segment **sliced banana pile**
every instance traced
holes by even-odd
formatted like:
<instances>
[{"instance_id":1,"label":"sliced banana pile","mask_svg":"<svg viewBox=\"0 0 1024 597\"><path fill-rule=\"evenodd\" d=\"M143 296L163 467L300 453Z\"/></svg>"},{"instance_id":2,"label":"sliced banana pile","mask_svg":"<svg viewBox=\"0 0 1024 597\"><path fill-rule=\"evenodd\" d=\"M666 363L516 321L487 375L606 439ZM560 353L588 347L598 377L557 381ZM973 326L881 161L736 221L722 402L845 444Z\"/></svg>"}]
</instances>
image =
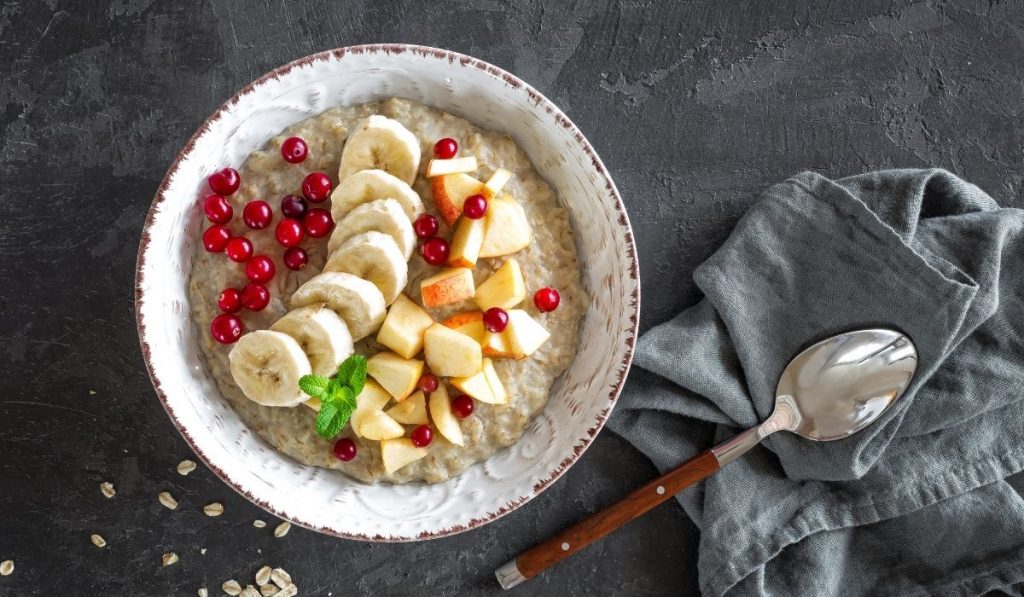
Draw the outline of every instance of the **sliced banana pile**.
<instances>
[{"instance_id":1,"label":"sliced banana pile","mask_svg":"<svg viewBox=\"0 0 1024 597\"><path fill-rule=\"evenodd\" d=\"M329 257L323 271L298 288L291 298L291 311L266 330L252 332L239 339L229 355L230 370L235 381L249 399L264 406L294 407L308 399L298 388L298 379L305 374L331 375L354 351L354 343L377 331L384 320L388 306L399 297L408 280L408 263L417 242L411 222L425 211L422 200L411 186L419 169L421 154L418 139L399 122L377 114L366 119L345 144L340 162L339 183L331 196L332 214L337 224L328 243Z\"/></svg>"}]
</instances>

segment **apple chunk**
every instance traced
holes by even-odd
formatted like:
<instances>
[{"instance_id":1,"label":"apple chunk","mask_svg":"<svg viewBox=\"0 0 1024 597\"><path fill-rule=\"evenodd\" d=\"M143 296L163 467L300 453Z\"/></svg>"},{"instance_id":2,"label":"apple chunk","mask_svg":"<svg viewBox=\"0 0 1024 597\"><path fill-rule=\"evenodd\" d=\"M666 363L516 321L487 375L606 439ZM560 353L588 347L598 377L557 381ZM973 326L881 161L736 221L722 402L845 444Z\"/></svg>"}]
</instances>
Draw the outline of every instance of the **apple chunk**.
<instances>
[{"instance_id":1,"label":"apple chunk","mask_svg":"<svg viewBox=\"0 0 1024 597\"><path fill-rule=\"evenodd\" d=\"M383 440L397 438L403 436L405 431L403 426L379 409L369 413L361 419L358 434L367 439L374 440Z\"/></svg>"},{"instance_id":2,"label":"apple chunk","mask_svg":"<svg viewBox=\"0 0 1024 597\"><path fill-rule=\"evenodd\" d=\"M506 330L500 333L494 333L485 330L485 335L482 343L482 351L484 356L489 357L512 358L521 359L511 347L511 343Z\"/></svg>"},{"instance_id":3,"label":"apple chunk","mask_svg":"<svg viewBox=\"0 0 1024 597\"><path fill-rule=\"evenodd\" d=\"M384 440L380 442L382 460L387 473L393 473L405 466L425 457L430 451L426 448L420 448L415 446L410 438L397 438Z\"/></svg>"},{"instance_id":4,"label":"apple chunk","mask_svg":"<svg viewBox=\"0 0 1024 597\"><path fill-rule=\"evenodd\" d=\"M462 213L463 203L466 197L476 194L487 194L487 189L481 181L465 173L454 173L435 177L431 179L431 183L434 202L443 220L450 226L455 222Z\"/></svg>"},{"instance_id":5,"label":"apple chunk","mask_svg":"<svg viewBox=\"0 0 1024 597\"><path fill-rule=\"evenodd\" d=\"M443 325L468 336L472 338L479 343L483 344L485 339L486 330L483 325L482 318L482 312L478 311L469 311L456 314L446 319L442 322Z\"/></svg>"},{"instance_id":6,"label":"apple chunk","mask_svg":"<svg viewBox=\"0 0 1024 597\"><path fill-rule=\"evenodd\" d=\"M382 352L370 357L367 361L368 374L374 378L395 400L400 402L412 393L423 371L424 362L416 359L406 359L392 352Z\"/></svg>"},{"instance_id":7,"label":"apple chunk","mask_svg":"<svg viewBox=\"0 0 1024 597\"><path fill-rule=\"evenodd\" d=\"M484 237L485 219L472 219L467 217L460 220L452 238L448 265L452 267L464 267L471 268L475 266L477 261Z\"/></svg>"},{"instance_id":8,"label":"apple chunk","mask_svg":"<svg viewBox=\"0 0 1024 597\"><path fill-rule=\"evenodd\" d=\"M497 196L506 183L511 179L512 173L505 169L499 167L484 184L486 191L485 196L489 198Z\"/></svg>"},{"instance_id":9,"label":"apple chunk","mask_svg":"<svg viewBox=\"0 0 1024 597\"><path fill-rule=\"evenodd\" d=\"M518 309L508 310L508 325L503 333L508 336L510 347L517 358L530 356L549 338L550 334L541 324L536 321L525 311Z\"/></svg>"},{"instance_id":10,"label":"apple chunk","mask_svg":"<svg viewBox=\"0 0 1024 597\"><path fill-rule=\"evenodd\" d=\"M357 397L357 406L350 418L350 424L353 430L358 436L362 437L360 430L363 421L371 415L371 413L381 411L386 404L391 400L391 395L373 379L367 379L363 389Z\"/></svg>"},{"instance_id":11,"label":"apple chunk","mask_svg":"<svg viewBox=\"0 0 1024 597\"><path fill-rule=\"evenodd\" d=\"M428 308L433 308L455 303L472 298L475 293L475 284L471 270L467 268L451 268L443 270L437 274L421 281L421 295L424 306Z\"/></svg>"},{"instance_id":12,"label":"apple chunk","mask_svg":"<svg viewBox=\"0 0 1024 597\"><path fill-rule=\"evenodd\" d=\"M431 159L428 163L425 174L427 178L431 178L444 175L460 173L467 173L475 171L478 167L476 158L472 156L467 157L443 159Z\"/></svg>"},{"instance_id":13,"label":"apple chunk","mask_svg":"<svg viewBox=\"0 0 1024 597\"><path fill-rule=\"evenodd\" d=\"M404 358L412 358L422 349L423 341L423 332L434 323L433 319L430 315L404 294L401 294L391 306L376 338L377 342L385 346Z\"/></svg>"},{"instance_id":14,"label":"apple chunk","mask_svg":"<svg viewBox=\"0 0 1024 597\"><path fill-rule=\"evenodd\" d=\"M483 366L483 372L491 389L493 396L501 403L506 403L509 397L507 392L496 371L490 359L484 359Z\"/></svg>"},{"instance_id":15,"label":"apple chunk","mask_svg":"<svg viewBox=\"0 0 1024 597\"><path fill-rule=\"evenodd\" d=\"M520 204L506 194L492 199L489 203L487 212L484 238L479 257L495 257L514 253L528 246L532 236L532 229Z\"/></svg>"},{"instance_id":16,"label":"apple chunk","mask_svg":"<svg viewBox=\"0 0 1024 597\"><path fill-rule=\"evenodd\" d=\"M442 377L465 377L480 371L482 366L482 352L480 344L471 338L441 324L435 324L426 331L424 338L424 353L428 366L433 374Z\"/></svg>"},{"instance_id":17,"label":"apple chunk","mask_svg":"<svg viewBox=\"0 0 1024 597\"><path fill-rule=\"evenodd\" d=\"M426 403L424 395L422 391L417 391L405 400L397 404L386 411L386 414L399 423L413 425L428 424Z\"/></svg>"},{"instance_id":18,"label":"apple chunk","mask_svg":"<svg viewBox=\"0 0 1024 597\"><path fill-rule=\"evenodd\" d=\"M510 309L522 302L526 295L526 289L520 265L515 258L510 258L499 267L489 278L477 287L474 297L474 301L483 311L493 307L499 307L506 310Z\"/></svg>"},{"instance_id":19,"label":"apple chunk","mask_svg":"<svg viewBox=\"0 0 1024 597\"><path fill-rule=\"evenodd\" d=\"M464 445L463 435L459 424L452 411L447 389L444 384L440 384L437 390L430 394L429 403L430 415L436 427L442 436L453 444L460 446Z\"/></svg>"},{"instance_id":20,"label":"apple chunk","mask_svg":"<svg viewBox=\"0 0 1024 597\"><path fill-rule=\"evenodd\" d=\"M480 371L472 376L455 378L451 380L452 384L464 393L482 402L493 404L506 404L509 397L495 370L491 359L483 359Z\"/></svg>"}]
</instances>

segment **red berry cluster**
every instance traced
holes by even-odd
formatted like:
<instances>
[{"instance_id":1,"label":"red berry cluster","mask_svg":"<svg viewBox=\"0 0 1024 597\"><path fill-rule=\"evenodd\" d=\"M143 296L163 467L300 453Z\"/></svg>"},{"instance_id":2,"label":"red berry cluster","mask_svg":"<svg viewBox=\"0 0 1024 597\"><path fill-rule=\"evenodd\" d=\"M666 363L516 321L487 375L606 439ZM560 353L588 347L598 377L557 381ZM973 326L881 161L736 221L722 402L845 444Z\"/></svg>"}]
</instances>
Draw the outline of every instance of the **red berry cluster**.
<instances>
[{"instance_id":1,"label":"red berry cluster","mask_svg":"<svg viewBox=\"0 0 1024 597\"><path fill-rule=\"evenodd\" d=\"M265 284L274 278L276 270L273 260L265 255L254 255L253 242L244 236L232 236L226 224L232 219L234 211L227 197L235 193L240 185L240 175L232 168L224 168L208 176L208 184L213 193L204 199L204 210L212 225L203 232L202 239L204 248L211 253L224 252L231 261L245 264L245 273L250 282L241 290L230 288L224 289L219 296L218 305L223 313L215 317L211 325L211 333L218 342L231 344L240 338L244 330L241 319L235 314L242 308L254 311L263 310L269 304L270 293ZM334 228L333 218L328 210L320 208L308 209L308 203L321 203L328 198L332 189L330 178L324 172L313 172L306 176L301 185L302 197L288 195L281 200L281 211L284 217L277 225L274 231L277 242L287 249L283 256L284 265L292 270L299 270L307 265L309 259L307 251L298 246L306 237L321 238L328 235ZM251 230L264 230L272 224L274 215L271 205L262 199L247 202L242 211L242 220ZM296 163L304 161L309 153L305 140L294 136L282 142L281 153L286 162Z\"/></svg>"}]
</instances>

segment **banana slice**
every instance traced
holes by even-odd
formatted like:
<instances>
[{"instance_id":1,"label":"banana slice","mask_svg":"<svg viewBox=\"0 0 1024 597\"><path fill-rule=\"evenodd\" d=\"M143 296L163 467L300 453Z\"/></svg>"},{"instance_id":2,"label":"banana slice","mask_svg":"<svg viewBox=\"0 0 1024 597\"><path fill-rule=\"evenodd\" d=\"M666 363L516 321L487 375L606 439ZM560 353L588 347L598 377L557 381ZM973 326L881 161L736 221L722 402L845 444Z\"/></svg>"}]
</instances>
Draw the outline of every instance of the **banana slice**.
<instances>
[{"instance_id":1,"label":"banana slice","mask_svg":"<svg viewBox=\"0 0 1024 597\"><path fill-rule=\"evenodd\" d=\"M362 204L380 199L390 198L398 201L409 220L413 221L424 212L423 202L418 194L405 182L382 170L369 169L360 171L340 181L331 196L332 214L334 221L339 222L351 211Z\"/></svg>"},{"instance_id":2,"label":"banana slice","mask_svg":"<svg viewBox=\"0 0 1024 597\"><path fill-rule=\"evenodd\" d=\"M269 329L287 334L296 340L309 360L313 373L325 376L332 376L340 364L354 352L353 341L347 325L335 312L321 305L317 305L292 310L272 325Z\"/></svg>"},{"instance_id":3,"label":"banana slice","mask_svg":"<svg viewBox=\"0 0 1024 597\"><path fill-rule=\"evenodd\" d=\"M292 296L290 305L292 309L322 303L329 309L336 312L346 323L354 341L358 341L376 331L381 325L386 313L386 306L383 295L373 283L348 273L334 272L325 272L315 276L298 288Z\"/></svg>"},{"instance_id":4,"label":"banana slice","mask_svg":"<svg viewBox=\"0 0 1024 597\"><path fill-rule=\"evenodd\" d=\"M276 407L293 407L304 402L308 397L299 389L298 382L303 375L311 373L310 362L297 341L287 334L269 330L259 330L243 335L229 353L229 364L233 379L247 397L258 404Z\"/></svg>"},{"instance_id":5,"label":"banana slice","mask_svg":"<svg viewBox=\"0 0 1024 597\"><path fill-rule=\"evenodd\" d=\"M393 199L379 199L359 206L347 214L343 220L337 225L328 242L328 254L332 253L348 239L361 233L369 231L378 231L389 235L397 244L408 262L416 246L416 237L411 222L406 216L399 202Z\"/></svg>"},{"instance_id":6,"label":"banana slice","mask_svg":"<svg viewBox=\"0 0 1024 597\"><path fill-rule=\"evenodd\" d=\"M419 143L415 136L398 121L379 115L372 115L363 122L346 142L341 157L339 171L339 179L343 180L361 170L370 169L380 169L388 172L411 185L415 179L419 166L421 155Z\"/></svg>"},{"instance_id":7,"label":"banana slice","mask_svg":"<svg viewBox=\"0 0 1024 597\"><path fill-rule=\"evenodd\" d=\"M380 290L386 304L390 305L399 295L405 287L408 277L408 265L402 252L391 236L377 231L369 231L352 236L330 255L323 269L324 272L345 272L370 281Z\"/></svg>"}]
</instances>

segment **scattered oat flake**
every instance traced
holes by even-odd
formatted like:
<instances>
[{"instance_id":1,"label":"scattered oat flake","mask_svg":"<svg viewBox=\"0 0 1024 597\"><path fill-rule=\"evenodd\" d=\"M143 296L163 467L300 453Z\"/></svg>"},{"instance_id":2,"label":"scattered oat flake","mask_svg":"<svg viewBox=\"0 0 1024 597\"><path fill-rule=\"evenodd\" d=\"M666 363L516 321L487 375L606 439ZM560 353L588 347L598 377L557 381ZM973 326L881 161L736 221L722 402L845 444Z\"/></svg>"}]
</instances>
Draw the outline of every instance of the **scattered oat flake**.
<instances>
[{"instance_id":1,"label":"scattered oat flake","mask_svg":"<svg viewBox=\"0 0 1024 597\"><path fill-rule=\"evenodd\" d=\"M272 570L270 566L265 565L260 569L256 572L255 579L257 585L261 586L265 585L270 582Z\"/></svg>"},{"instance_id":2,"label":"scattered oat flake","mask_svg":"<svg viewBox=\"0 0 1024 597\"><path fill-rule=\"evenodd\" d=\"M161 504L168 508L172 510L176 509L179 503L172 497L170 493L165 491L159 494L159 500Z\"/></svg>"},{"instance_id":3,"label":"scattered oat flake","mask_svg":"<svg viewBox=\"0 0 1024 597\"><path fill-rule=\"evenodd\" d=\"M194 471L197 467L196 463L191 460L187 459L180 462L177 467L177 471L180 475L185 476Z\"/></svg>"},{"instance_id":4,"label":"scattered oat flake","mask_svg":"<svg viewBox=\"0 0 1024 597\"><path fill-rule=\"evenodd\" d=\"M94 390L89 390L89 395L95 395L97 392Z\"/></svg>"},{"instance_id":5,"label":"scattered oat flake","mask_svg":"<svg viewBox=\"0 0 1024 597\"><path fill-rule=\"evenodd\" d=\"M107 543L103 537L98 534L92 534L90 538L92 542L96 547L101 548L105 547Z\"/></svg>"},{"instance_id":6,"label":"scattered oat flake","mask_svg":"<svg viewBox=\"0 0 1024 597\"><path fill-rule=\"evenodd\" d=\"M277 586L283 589L292 583L292 579L288 573L282 568L276 568L272 570L271 579Z\"/></svg>"},{"instance_id":7,"label":"scattered oat flake","mask_svg":"<svg viewBox=\"0 0 1024 597\"><path fill-rule=\"evenodd\" d=\"M224 593L229 595L236 596L240 594L242 590L240 584L236 581L232 579L224 582L221 587Z\"/></svg>"},{"instance_id":8,"label":"scattered oat flake","mask_svg":"<svg viewBox=\"0 0 1024 597\"><path fill-rule=\"evenodd\" d=\"M240 593L241 597L261 597L260 592L251 584L246 586L244 590Z\"/></svg>"},{"instance_id":9,"label":"scattered oat flake","mask_svg":"<svg viewBox=\"0 0 1024 597\"><path fill-rule=\"evenodd\" d=\"M291 523L284 521L277 526L274 531L274 536L278 538L284 537L289 531L291 527Z\"/></svg>"},{"instance_id":10,"label":"scattered oat flake","mask_svg":"<svg viewBox=\"0 0 1024 597\"><path fill-rule=\"evenodd\" d=\"M105 481L100 484L100 490L103 495L107 498L113 498L116 493L114 486L109 482Z\"/></svg>"},{"instance_id":11,"label":"scattered oat flake","mask_svg":"<svg viewBox=\"0 0 1024 597\"><path fill-rule=\"evenodd\" d=\"M297 586L293 584L289 584L273 596L276 597L294 597L298 592Z\"/></svg>"},{"instance_id":12,"label":"scattered oat flake","mask_svg":"<svg viewBox=\"0 0 1024 597\"><path fill-rule=\"evenodd\" d=\"M224 511L223 505L218 502L214 502L205 506L203 510L206 515L210 517L216 517L221 515Z\"/></svg>"},{"instance_id":13,"label":"scattered oat flake","mask_svg":"<svg viewBox=\"0 0 1024 597\"><path fill-rule=\"evenodd\" d=\"M177 563L179 559L178 555L174 552L168 552L163 554L162 559L162 565L166 567Z\"/></svg>"},{"instance_id":14,"label":"scattered oat flake","mask_svg":"<svg viewBox=\"0 0 1024 597\"><path fill-rule=\"evenodd\" d=\"M253 526L257 528L264 528L267 526L266 522L260 519L257 519L253 521Z\"/></svg>"},{"instance_id":15,"label":"scattered oat flake","mask_svg":"<svg viewBox=\"0 0 1024 597\"><path fill-rule=\"evenodd\" d=\"M207 551L207 548L201 548L200 551L201 555L205 555Z\"/></svg>"},{"instance_id":16,"label":"scattered oat flake","mask_svg":"<svg viewBox=\"0 0 1024 597\"><path fill-rule=\"evenodd\" d=\"M260 587L260 593L263 597L267 597L276 596L279 591L278 587L272 584L265 584Z\"/></svg>"},{"instance_id":17,"label":"scattered oat flake","mask_svg":"<svg viewBox=\"0 0 1024 597\"><path fill-rule=\"evenodd\" d=\"M0 562L0 576L8 576L12 574L14 570L14 561L9 559L2 562Z\"/></svg>"},{"instance_id":18,"label":"scattered oat flake","mask_svg":"<svg viewBox=\"0 0 1024 597\"><path fill-rule=\"evenodd\" d=\"M208 591L205 587L202 587L197 590L197 597L208 597L209 594Z\"/></svg>"}]
</instances>

